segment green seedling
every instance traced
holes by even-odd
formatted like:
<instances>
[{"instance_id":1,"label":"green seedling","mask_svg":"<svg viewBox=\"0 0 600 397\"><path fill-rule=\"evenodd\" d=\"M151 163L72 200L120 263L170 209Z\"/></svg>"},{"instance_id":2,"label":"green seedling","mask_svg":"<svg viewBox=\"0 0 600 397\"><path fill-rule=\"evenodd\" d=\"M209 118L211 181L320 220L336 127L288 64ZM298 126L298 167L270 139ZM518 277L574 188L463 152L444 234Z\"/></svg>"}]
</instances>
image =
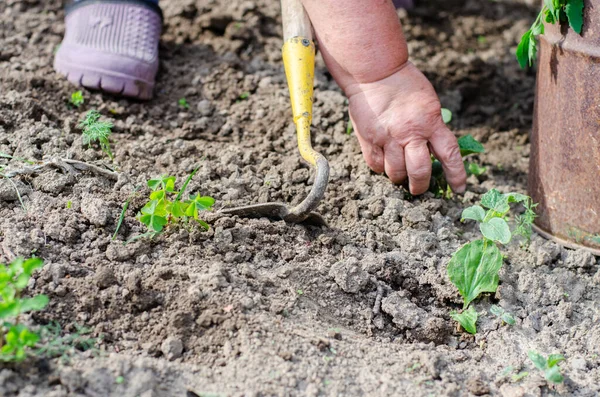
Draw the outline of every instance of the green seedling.
<instances>
[{"instance_id":1,"label":"green seedling","mask_svg":"<svg viewBox=\"0 0 600 397\"><path fill-rule=\"evenodd\" d=\"M476 327L476 323L478 315L472 305L467 310L463 310L461 314L453 310L450 314L451 318L455 320L469 333L474 334L477 332Z\"/></svg>"},{"instance_id":2,"label":"green seedling","mask_svg":"<svg viewBox=\"0 0 600 397\"><path fill-rule=\"evenodd\" d=\"M511 378L512 382L517 382L526 377L529 375L529 372L525 371L523 371L516 374L513 374Z\"/></svg>"},{"instance_id":3,"label":"green seedling","mask_svg":"<svg viewBox=\"0 0 600 397\"><path fill-rule=\"evenodd\" d=\"M97 351L95 347L101 338L96 338L90 337L92 329L75 324L75 331L70 333L65 333L59 323L52 322L41 328L39 348L35 352L35 356L48 359L59 358L62 364L69 364L74 356L79 352L90 351Z\"/></svg>"},{"instance_id":4,"label":"green seedling","mask_svg":"<svg viewBox=\"0 0 600 397\"><path fill-rule=\"evenodd\" d=\"M517 193L511 193L503 194L493 188L481 197L481 206L477 205L465 209L462 214L461 221L472 220L478 221L483 238L468 243L455 252L448 265L447 271L450 279L457 288L463 299L463 310L467 309L472 301L476 299L481 293L488 292L492 293L496 291L499 280L498 274L503 262L503 257L498 246L508 244L515 235L521 235L528 239L531 235L532 222L535 216L531 217L522 216L517 221L517 227L512 232L507 221L511 203L523 203L526 208L536 208L529 196Z\"/></svg>"},{"instance_id":5,"label":"green seedling","mask_svg":"<svg viewBox=\"0 0 600 397\"><path fill-rule=\"evenodd\" d=\"M21 293L26 287L33 272L43 266L43 261L38 258L25 259L17 258L8 265L0 264L0 319L2 324L0 328L0 360L7 362L17 362L25 359L28 349L35 346L39 339L39 335L29 329L23 324L18 323L22 313L42 310L49 302L47 295L39 295L29 298L21 298Z\"/></svg>"},{"instance_id":6,"label":"green seedling","mask_svg":"<svg viewBox=\"0 0 600 397\"><path fill-rule=\"evenodd\" d=\"M569 26L578 34L581 34L583 23L583 18L584 0L544 0L544 5L530 29L523 35L517 48L516 55L518 62L522 68L531 67L537 56L538 46L536 37L544 33L544 21L551 24L568 22Z\"/></svg>"},{"instance_id":7,"label":"green seedling","mask_svg":"<svg viewBox=\"0 0 600 397\"><path fill-rule=\"evenodd\" d=\"M72 93L69 102L74 106L78 108L84 103L84 99L83 94L81 90Z\"/></svg>"},{"instance_id":8,"label":"green seedling","mask_svg":"<svg viewBox=\"0 0 600 397\"><path fill-rule=\"evenodd\" d=\"M146 183L152 191L149 197L149 202L143 207L138 215L138 220L148 227L148 231L152 236L161 233L166 226L172 223L183 222L194 220L205 229L209 230L209 225L199 217L201 211L211 210L215 201L212 197L198 195L192 196L185 200L181 200L185 191L189 183L197 171L196 168L187 178L179 191L175 191L175 186L176 178L172 176L163 176L157 179L150 180ZM175 196L174 200L170 200L171 196Z\"/></svg>"},{"instance_id":9,"label":"green seedling","mask_svg":"<svg viewBox=\"0 0 600 397\"><path fill-rule=\"evenodd\" d=\"M430 191L434 193L439 197L451 198L452 193L445 179L441 162L432 156L432 178L430 184ZM458 138L458 142L461 155L464 158L470 155L484 153L485 150L482 144L476 140L471 134ZM475 163L464 160L464 164L467 175L473 175L478 176L482 174L486 171L486 167L482 167ZM447 124L452 118L452 113L446 109L442 109L442 117Z\"/></svg>"},{"instance_id":10,"label":"green seedling","mask_svg":"<svg viewBox=\"0 0 600 397\"><path fill-rule=\"evenodd\" d=\"M178 100L178 105L183 108L185 109L189 109L190 107L190 106L185 98L182 98Z\"/></svg>"},{"instance_id":11,"label":"green seedling","mask_svg":"<svg viewBox=\"0 0 600 397\"><path fill-rule=\"evenodd\" d=\"M96 110L91 110L86 113L84 120L80 122L79 126L83 131L83 144L91 147L93 143L98 142L103 152L107 154L111 161L114 159L110 146L109 138L112 133L113 124L108 121L100 121L101 114Z\"/></svg>"},{"instance_id":12,"label":"green seedling","mask_svg":"<svg viewBox=\"0 0 600 397\"><path fill-rule=\"evenodd\" d=\"M112 240L115 240L124 220L126 212L136 192L138 191L139 187L136 187L126 200L123 205L121 213L119 217L115 231L112 237Z\"/></svg>"},{"instance_id":13,"label":"green seedling","mask_svg":"<svg viewBox=\"0 0 600 397\"><path fill-rule=\"evenodd\" d=\"M560 369L557 364L565 359L563 355L557 354L553 354L549 355L547 359L540 354L532 350L528 351L528 356L535 366L537 368L544 373L545 378L550 382L555 384L559 384L563 382L564 378L560 372Z\"/></svg>"},{"instance_id":14,"label":"green seedling","mask_svg":"<svg viewBox=\"0 0 600 397\"><path fill-rule=\"evenodd\" d=\"M352 121L350 120L349 119L346 128L346 133L347 135L351 135L354 130Z\"/></svg>"},{"instance_id":15,"label":"green seedling","mask_svg":"<svg viewBox=\"0 0 600 397\"><path fill-rule=\"evenodd\" d=\"M504 323L506 323L510 325L514 325L517 323L516 322L515 318L511 314L507 312L502 308L496 305L492 305L490 308L490 312L501 319Z\"/></svg>"},{"instance_id":16,"label":"green seedling","mask_svg":"<svg viewBox=\"0 0 600 397\"><path fill-rule=\"evenodd\" d=\"M250 94L251 93L247 91L245 92L244 92L239 95L239 99L241 100L245 100L249 98Z\"/></svg>"}]
</instances>

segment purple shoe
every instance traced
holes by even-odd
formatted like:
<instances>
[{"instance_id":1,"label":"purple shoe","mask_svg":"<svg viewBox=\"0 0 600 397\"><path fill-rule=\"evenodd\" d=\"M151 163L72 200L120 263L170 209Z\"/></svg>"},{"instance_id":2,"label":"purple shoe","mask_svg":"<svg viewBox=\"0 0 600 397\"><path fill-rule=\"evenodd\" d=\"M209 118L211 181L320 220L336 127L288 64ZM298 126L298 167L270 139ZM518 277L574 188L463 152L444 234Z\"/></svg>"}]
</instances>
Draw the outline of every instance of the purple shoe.
<instances>
[{"instance_id":1,"label":"purple shoe","mask_svg":"<svg viewBox=\"0 0 600 397\"><path fill-rule=\"evenodd\" d=\"M54 67L57 72L66 76L68 80L74 84L115 94L142 99L151 99L159 63L158 52L158 45L162 27L162 12L158 6L142 0L83 0L72 4L66 9L65 28L65 36L54 60Z\"/></svg>"}]
</instances>

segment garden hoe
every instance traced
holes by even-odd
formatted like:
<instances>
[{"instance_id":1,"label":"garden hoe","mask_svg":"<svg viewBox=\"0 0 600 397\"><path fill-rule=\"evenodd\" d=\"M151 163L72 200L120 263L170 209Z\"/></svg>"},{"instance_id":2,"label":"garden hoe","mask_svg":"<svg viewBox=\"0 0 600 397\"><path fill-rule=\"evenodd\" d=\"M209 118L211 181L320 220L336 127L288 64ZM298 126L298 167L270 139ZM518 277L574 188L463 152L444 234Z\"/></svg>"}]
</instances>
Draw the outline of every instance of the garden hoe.
<instances>
[{"instance_id":1,"label":"garden hoe","mask_svg":"<svg viewBox=\"0 0 600 397\"><path fill-rule=\"evenodd\" d=\"M290 95L293 117L296 128L298 145L301 156L309 163L317 169L314 184L308 196L299 204L294 207L290 207L282 203L265 203L221 210L221 213L250 217L266 217L285 220L286 222L297 223L303 222L319 225L326 225L325 220L318 214L311 211L317 207L325 192L329 177L329 165L325 157L313 149L311 142L310 128L312 121L313 87L315 52L315 47L312 37L312 29L310 21L300 0L281 0L284 38L282 54Z\"/></svg>"}]
</instances>

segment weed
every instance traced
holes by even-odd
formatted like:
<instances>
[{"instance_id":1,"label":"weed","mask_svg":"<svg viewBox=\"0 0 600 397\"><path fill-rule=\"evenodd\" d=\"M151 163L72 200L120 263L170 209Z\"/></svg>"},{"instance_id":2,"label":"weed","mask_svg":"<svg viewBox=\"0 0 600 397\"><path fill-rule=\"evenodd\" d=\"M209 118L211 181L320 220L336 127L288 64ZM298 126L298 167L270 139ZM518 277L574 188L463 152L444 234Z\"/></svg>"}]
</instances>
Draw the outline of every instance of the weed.
<instances>
[{"instance_id":1,"label":"weed","mask_svg":"<svg viewBox=\"0 0 600 397\"><path fill-rule=\"evenodd\" d=\"M183 108L185 109L189 109L190 107L190 106L185 98L182 98L178 100L178 105Z\"/></svg>"},{"instance_id":2,"label":"weed","mask_svg":"<svg viewBox=\"0 0 600 397\"><path fill-rule=\"evenodd\" d=\"M555 384L559 384L563 382L564 378L560 372L560 369L557 364L565 359L563 355L557 354L553 354L549 355L547 359L540 354L532 350L528 351L528 356L537 368L543 372L546 379L550 382Z\"/></svg>"},{"instance_id":3,"label":"weed","mask_svg":"<svg viewBox=\"0 0 600 397\"><path fill-rule=\"evenodd\" d=\"M504 323L506 323L510 325L515 325L516 321L514 317L510 313L506 312L503 308L496 305L492 305L490 308L490 312L501 319Z\"/></svg>"},{"instance_id":4,"label":"weed","mask_svg":"<svg viewBox=\"0 0 600 397\"><path fill-rule=\"evenodd\" d=\"M149 235L152 236L162 232L165 226L173 222L181 221L186 222L192 219L201 225L204 229L208 230L209 226L206 222L199 218L199 212L211 209L215 201L212 197L197 195L191 196L187 199L182 201L183 194L189 183L197 171L196 168L187 178L179 191L175 191L175 186L176 178L172 176L163 176L157 179L150 180L146 183L152 191L150 195L148 203L143 207L138 215L138 220L147 226ZM173 195L177 196L171 201L168 197Z\"/></svg>"},{"instance_id":5,"label":"weed","mask_svg":"<svg viewBox=\"0 0 600 397\"><path fill-rule=\"evenodd\" d=\"M74 106L78 108L84 103L84 98L81 90L80 90L72 93L69 102Z\"/></svg>"},{"instance_id":6,"label":"weed","mask_svg":"<svg viewBox=\"0 0 600 397\"><path fill-rule=\"evenodd\" d=\"M22 298L21 293L28 283L33 272L43 266L43 260L34 257L29 259L17 258L8 265L0 264L0 319L3 323L0 327L0 360L7 362L21 361L26 357L27 349L35 346L39 339L39 335L29 329L23 324L18 323L20 315L27 312L41 310L47 305L49 300L46 295L39 295L29 298Z\"/></svg>"},{"instance_id":7,"label":"weed","mask_svg":"<svg viewBox=\"0 0 600 397\"><path fill-rule=\"evenodd\" d=\"M72 207L72 201L70 200L68 201L67 201L66 205L66 209L71 209Z\"/></svg>"},{"instance_id":8,"label":"weed","mask_svg":"<svg viewBox=\"0 0 600 397\"><path fill-rule=\"evenodd\" d=\"M98 142L103 152L107 154L112 161L114 157L110 147L109 137L112 133L113 124L108 121L100 121L101 114L96 110L91 110L86 113L84 120L80 122L79 126L83 131L83 144L90 146L94 143Z\"/></svg>"},{"instance_id":9,"label":"weed","mask_svg":"<svg viewBox=\"0 0 600 397\"><path fill-rule=\"evenodd\" d=\"M118 376L115 380L115 383L118 384L123 384L125 380L126 379L122 376Z\"/></svg>"},{"instance_id":10,"label":"weed","mask_svg":"<svg viewBox=\"0 0 600 397\"><path fill-rule=\"evenodd\" d=\"M544 28L543 21L553 24L558 23L568 22L570 27L578 34L581 34L583 22L583 18L584 0L544 0L544 5L530 29L523 35L517 48L516 55L518 62L523 69L528 66L532 66L537 54L537 42L536 36L544 34Z\"/></svg>"},{"instance_id":11,"label":"weed","mask_svg":"<svg viewBox=\"0 0 600 397\"><path fill-rule=\"evenodd\" d=\"M511 232L507 219L511 203L523 203L528 208L535 208L529 196L517 193L511 193L503 194L493 188L481 197L481 206L477 205L464 209L460 220L474 220L480 223L480 228L483 238L468 243L455 252L448 265L447 271L450 279L457 288L463 299L463 310L467 310L471 302L484 292L495 292L498 286L499 278L498 274L503 262L503 257L498 247L499 244L508 244L514 235L521 234L527 238L531 237L531 228L534 217L521 217L517 222L517 226L514 232Z\"/></svg>"},{"instance_id":12,"label":"weed","mask_svg":"<svg viewBox=\"0 0 600 397\"><path fill-rule=\"evenodd\" d=\"M239 100L245 100L249 98L250 94L247 90L246 92L241 93L239 96Z\"/></svg>"},{"instance_id":13,"label":"weed","mask_svg":"<svg viewBox=\"0 0 600 397\"><path fill-rule=\"evenodd\" d=\"M69 333L64 333L59 323L53 322L41 328L40 339L40 348L35 351L36 356L50 359L58 357L63 364L68 364L77 352L93 350L100 339L90 337L92 330L86 327L75 325L75 332Z\"/></svg>"},{"instance_id":14,"label":"weed","mask_svg":"<svg viewBox=\"0 0 600 397\"><path fill-rule=\"evenodd\" d=\"M126 212L129 206L130 202L133 198L139 187L135 187L134 191L131 193L124 203L122 209L121 213L119 217L115 231L112 237L112 240L115 240L119 230L124 220Z\"/></svg>"},{"instance_id":15,"label":"weed","mask_svg":"<svg viewBox=\"0 0 600 397\"><path fill-rule=\"evenodd\" d=\"M516 374L513 374L511 378L512 382L517 382L526 377L529 375L529 372L525 371L523 371Z\"/></svg>"}]
</instances>

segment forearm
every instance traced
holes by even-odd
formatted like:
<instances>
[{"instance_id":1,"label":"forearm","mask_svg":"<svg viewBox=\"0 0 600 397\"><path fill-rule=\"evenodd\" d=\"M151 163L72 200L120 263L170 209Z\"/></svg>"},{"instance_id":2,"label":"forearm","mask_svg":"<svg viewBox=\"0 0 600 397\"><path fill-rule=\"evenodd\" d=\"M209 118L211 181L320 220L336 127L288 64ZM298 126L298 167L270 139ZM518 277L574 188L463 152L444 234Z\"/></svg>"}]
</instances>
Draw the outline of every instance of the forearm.
<instances>
[{"instance_id":1,"label":"forearm","mask_svg":"<svg viewBox=\"0 0 600 397\"><path fill-rule=\"evenodd\" d=\"M314 27L321 52L330 72L344 91L355 84L371 83L386 78L401 68L408 61L408 50L394 6L390 0L302 0L308 14Z\"/></svg>"}]
</instances>

